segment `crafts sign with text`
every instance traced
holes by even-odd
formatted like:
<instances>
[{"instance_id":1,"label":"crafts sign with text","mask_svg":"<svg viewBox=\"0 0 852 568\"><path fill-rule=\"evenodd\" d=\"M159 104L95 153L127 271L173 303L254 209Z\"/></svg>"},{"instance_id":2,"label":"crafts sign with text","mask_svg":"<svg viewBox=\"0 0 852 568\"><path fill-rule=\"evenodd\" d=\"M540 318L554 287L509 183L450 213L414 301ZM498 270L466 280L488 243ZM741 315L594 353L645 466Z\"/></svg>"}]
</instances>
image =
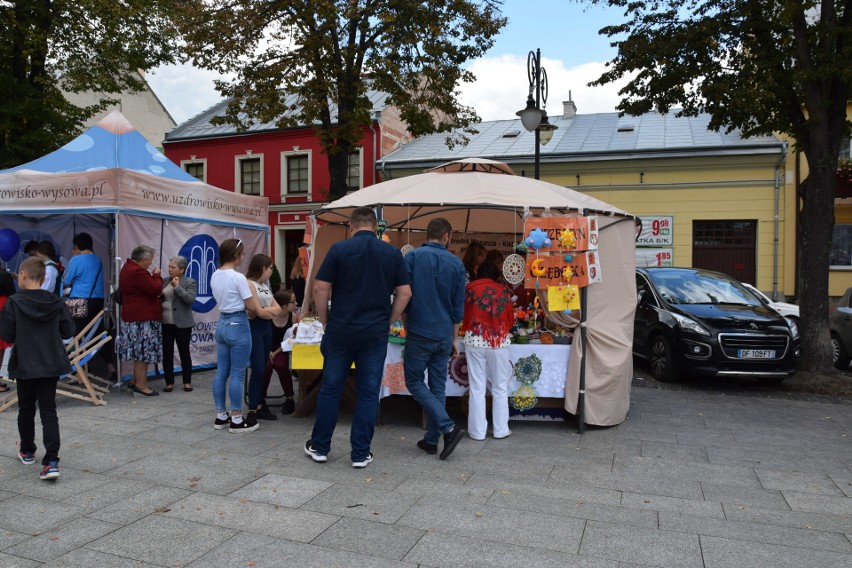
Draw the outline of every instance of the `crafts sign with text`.
<instances>
[{"instance_id":1,"label":"crafts sign with text","mask_svg":"<svg viewBox=\"0 0 852 568\"><path fill-rule=\"evenodd\" d=\"M526 273L524 281L525 289L544 289L550 286L562 286L570 284L575 285L581 288L601 281L601 273L599 256L596 250L572 254L571 262L566 261L563 255L558 254L537 257L532 254L527 255L526 262ZM569 273L566 268L570 267L570 278L565 278Z\"/></svg>"},{"instance_id":2,"label":"crafts sign with text","mask_svg":"<svg viewBox=\"0 0 852 568\"><path fill-rule=\"evenodd\" d=\"M533 229L540 228L553 243L549 246L538 249L540 253L562 253L572 250L581 251L598 249L598 220L596 216L577 216L571 217L555 216L553 217L530 217L524 220L524 234L528 236ZM560 236L565 229L573 231L576 241L574 246L567 248L560 242Z\"/></svg>"}]
</instances>

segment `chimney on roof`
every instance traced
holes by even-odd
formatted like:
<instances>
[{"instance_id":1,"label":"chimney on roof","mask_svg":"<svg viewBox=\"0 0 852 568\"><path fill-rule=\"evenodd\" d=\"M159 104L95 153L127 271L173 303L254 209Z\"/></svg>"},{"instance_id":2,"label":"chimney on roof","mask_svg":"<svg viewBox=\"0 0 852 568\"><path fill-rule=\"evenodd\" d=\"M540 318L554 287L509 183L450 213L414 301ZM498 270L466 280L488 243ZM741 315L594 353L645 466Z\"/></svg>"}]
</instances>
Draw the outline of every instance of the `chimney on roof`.
<instances>
[{"instance_id":1,"label":"chimney on roof","mask_svg":"<svg viewBox=\"0 0 852 568\"><path fill-rule=\"evenodd\" d=\"M563 118L567 119L572 118L577 114L577 108L571 97L571 91L569 91L569 98L567 101L563 101Z\"/></svg>"}]
</instances>

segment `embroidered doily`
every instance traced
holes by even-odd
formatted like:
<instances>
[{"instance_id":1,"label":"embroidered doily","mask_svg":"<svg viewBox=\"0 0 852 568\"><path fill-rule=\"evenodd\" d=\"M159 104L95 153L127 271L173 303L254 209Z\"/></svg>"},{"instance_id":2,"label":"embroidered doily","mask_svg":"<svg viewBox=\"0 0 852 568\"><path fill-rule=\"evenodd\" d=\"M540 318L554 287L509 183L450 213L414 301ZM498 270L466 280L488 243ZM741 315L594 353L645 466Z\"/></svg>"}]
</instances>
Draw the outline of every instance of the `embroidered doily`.
<instances>
[{"instance_id":1,"label":"embroidered doily","mask_svg":"<svg viewBox=\"0 0 852 568\"><path fill-rule=\"evenodd\" d=\"M512 254L507 256L503 264L503 275L506 281L511 284L514 285L520 284L524 279L526 266L525 259L520 255L516 254Z\"/></svg>"},{"instance_id":2,"label":"embroidered doily","mask_svg":"<svg viewBox=\"0 0 852 568\"><path fill-rule=\"evenodd\" d=\"M469 387L468 369L465 353L460 353L450 358L449 366L449 375L452 380L462 387Z\"/></svg>"},{"instance_id":3,"label":"embroidered doily","mask_svg":"<svg viewBox=\"0 0 852 568\"><path fill-rule=\"evenodd\" d=\"M400 250L403 256L404 256L415 249L416 248L409 244L407 244L402 247L401 248Z\"/></svg>"}]
</instances>

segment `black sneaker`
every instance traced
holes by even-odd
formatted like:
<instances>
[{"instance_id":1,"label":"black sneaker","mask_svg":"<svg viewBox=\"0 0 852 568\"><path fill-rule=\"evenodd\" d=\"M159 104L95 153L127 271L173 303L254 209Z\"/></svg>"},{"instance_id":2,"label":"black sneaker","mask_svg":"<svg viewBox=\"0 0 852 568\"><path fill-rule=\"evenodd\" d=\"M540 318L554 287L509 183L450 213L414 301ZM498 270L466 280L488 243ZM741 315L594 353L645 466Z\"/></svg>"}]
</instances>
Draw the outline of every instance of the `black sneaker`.
<instances>
[{"instance_id":1,"label":"black sneaker","mask_svg":"<svg viewBox=\"0 0 852 568\"><path fill-rule=\"evenodd\" d=\"M440 455L440 459L443 460L450 456L459 442L465 435L465 430L456 425L452 431L448 432L443 435L444 443L444 447Z\"/></svg>"},{"instance_id":2,"label":"black sneaker","mask_svg":"<svg viewBox=\"0 0 852 568\"><path fill-rule=\"evenodd\" d=\"M437 444L431 444L427 442L423 439L417 442L417 447L424 451L428 454L433 455L437 454Z\"/></svg>"},{"instance_id":3,"label":"black sneaker","mask_svg":"<svg viewBox=\"0 0 852 568\"><path fill-rule=\"evenodd\" d=\"M225 418L225 419L221 419L217 417L214 423L214 430L221 430L229 427L231 423L230 415Z\"/></svg>"},{"instance_id":4,"label":"black sneaker","mask_svg":"<svg viewBox=\"0 0 852 568\"><path fill-rule=\"evenodd\" d=\"M288 415L293 413L295 409L295 405L294 401L291 397L290 399L286 399L282 407L282 415Z\"/></svg>"},{"instance_id":5,"label":"black sneaker","mask_svg":"<svg viewBox=\"0 0 852 568\"><path fill-rule=\"evenodd\" d=\"M310 439L306 441L304 448L305 453L313 459L313 461L320 463L326 463L328 458L327 455L320 454L312 445L312 441Z\"/></svg>"},{"instance_id":6,"label":"black sneaker","mask_svg":"<svg viewBox=\"0 0 852 568\"><path fill-rule=\"evenodd\" d=\"M40 479L45 480L54 480L60 477L60 472L59 467L57 461L52 461L48 463L50 464L44 466L40 474Z\"/></svg>"},{"instance_id":7,"label":"black sneaker","mask_svg":"<svg viewBox=\"0 0 852 568\"><path fill-rule=\"evenodd\" d=\"M352 462L352 467L357 469L361 469L366 467L370 463L373 461L373 457L372 453L368 453L368 454L364 459Z\"/></svg>"},{"instance_id":8,"label":"black sneaker","mask_svg":"<svg viewBox=\"0 0 852 568\"><path fill-rule=\"evenodd\" d=\"M277 420L277 416L270 411L268 407L264 405L257 411L256 415L257 419L264 420Z\"/></svg>"},{"instance_id":9,"label":"black sneaker","mask_svg":"<svg viewBox=\"0 0 852 568\"><path fill-rule=\"evenodd\" d=\"M249 413L241 422L235 423L232 419L229 429L229 433L239 433L255 431L259 428L259 424L257 422L255 417L253 421L251 418L253 413Z\"/></svg>"}]
</instances>

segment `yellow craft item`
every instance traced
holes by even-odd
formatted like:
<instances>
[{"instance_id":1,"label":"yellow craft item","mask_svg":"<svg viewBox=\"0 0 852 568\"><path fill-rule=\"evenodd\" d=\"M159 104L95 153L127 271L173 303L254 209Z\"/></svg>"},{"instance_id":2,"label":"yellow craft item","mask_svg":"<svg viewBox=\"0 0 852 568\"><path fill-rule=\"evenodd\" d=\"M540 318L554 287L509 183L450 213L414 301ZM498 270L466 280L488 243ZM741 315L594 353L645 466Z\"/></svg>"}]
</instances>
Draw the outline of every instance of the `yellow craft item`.
<instances>
[{"instance_id":1,"label":"yellow craft item","mask_svg":"<svg viewBox=\"0 0 852 568\"><path fill-rule=\"evenodd\" d=\"M532 276L539 277L545 274L546 270L540 266L543 261L544 263L544 258L537 258L531 263L531 267L530 271Z\"/></svg>"},{"instance_id":2,"label":"yellow craft item","mask_svg":"<svg viewBox=\"0 0 852 568\"><path fill-rule=\"evenodd\" d=\"M570 280L573 276L573 270L571 266L570 265L566 265L563 270L562 273L564 279L566 280Z\"/></svg>"},{"instance_id":3,"label":"yellow craft item","mask_svg":"<svg viewBox=\"0 0 852 568\"><path fill-rule=\"evenodd\" d=\"M576 236L573 230L567 229L563 229L560 233L559 240L561 245L565 248L572 249L576 247Z\"/></svg>"}]
</instances>

